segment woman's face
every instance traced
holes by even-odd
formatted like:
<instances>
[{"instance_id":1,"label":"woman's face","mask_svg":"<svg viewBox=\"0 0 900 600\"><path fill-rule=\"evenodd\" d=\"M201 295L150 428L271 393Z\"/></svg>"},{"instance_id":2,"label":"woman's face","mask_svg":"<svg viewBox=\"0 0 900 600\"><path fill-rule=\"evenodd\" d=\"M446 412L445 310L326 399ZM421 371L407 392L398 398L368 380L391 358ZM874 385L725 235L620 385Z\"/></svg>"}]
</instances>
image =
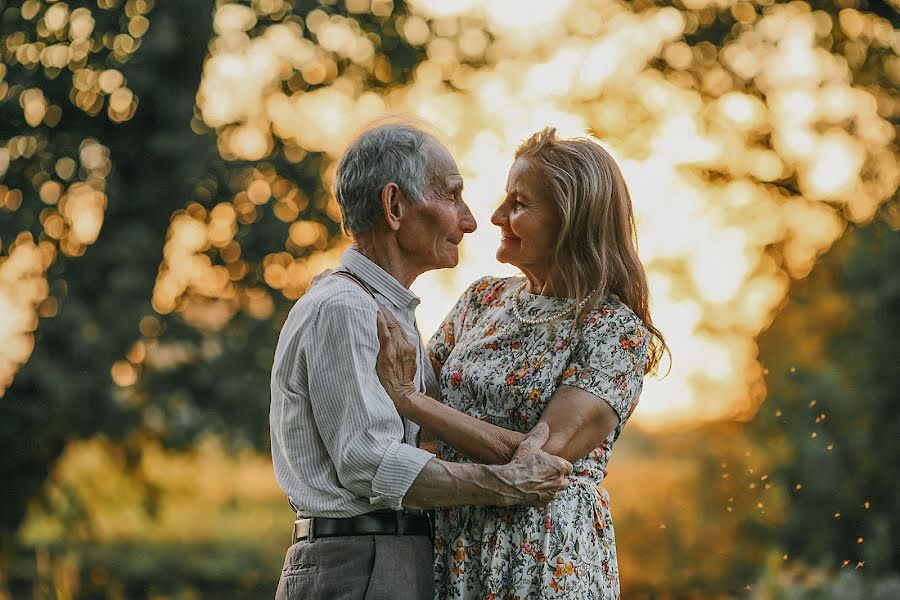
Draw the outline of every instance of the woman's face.
<instances>
[{"instance_id":1,"label":"woman's face","mask_svg":"<svg viewBox=\"0 0 900 600\"><path fill-rule=\"evenodd\" d=\"M500 228L502 237L497 256L498 261L514 265L527 274L548 277L553 261L552 251L557 241L561 227L561 221L555 204L548 194L540 174L530 166L528 159L521 157L514 162L509 172L506 188L506 198L491 216L491 222Z\"/></svg>"}]
</instances>

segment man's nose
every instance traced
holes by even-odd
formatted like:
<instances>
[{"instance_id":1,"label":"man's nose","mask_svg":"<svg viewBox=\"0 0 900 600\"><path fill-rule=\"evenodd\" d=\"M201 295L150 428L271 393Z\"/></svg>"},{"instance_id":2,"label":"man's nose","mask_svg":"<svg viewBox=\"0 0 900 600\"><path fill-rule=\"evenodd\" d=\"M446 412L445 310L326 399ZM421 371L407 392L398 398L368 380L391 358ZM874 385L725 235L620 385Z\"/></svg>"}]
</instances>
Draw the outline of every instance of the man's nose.
<instances>
[{"instance_id":1,"label":"man's nose","mask_svg":"<svg viewBox=\"0 0 900 600\"><path fill-rule=\"evenodd\" d=\"M474 232L477 228L477 223L468 206L464 201L462 207L462 214L460 220L460 229L466 234Z\"/></svg>"}]
</instances>

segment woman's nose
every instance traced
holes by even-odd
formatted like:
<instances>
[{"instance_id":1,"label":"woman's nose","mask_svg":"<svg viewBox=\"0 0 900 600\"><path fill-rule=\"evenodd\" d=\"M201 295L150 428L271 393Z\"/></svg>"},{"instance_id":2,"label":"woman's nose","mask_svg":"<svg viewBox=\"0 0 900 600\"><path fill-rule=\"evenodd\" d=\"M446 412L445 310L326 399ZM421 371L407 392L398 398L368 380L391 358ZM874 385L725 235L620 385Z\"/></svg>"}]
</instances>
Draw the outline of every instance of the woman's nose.
<instances>
[{"instance_id":1,"label":"woman's nose","mask_svg":"<svg viewBox=\"0 0 900 600\"><path fill-rule=\"evenodd\" d=\"M507 212L504 207L505 205L501 204L494 212L491 217L491 223L496 226L502 226L506 222L507 218Z\"/></svg>"}]
</instances>

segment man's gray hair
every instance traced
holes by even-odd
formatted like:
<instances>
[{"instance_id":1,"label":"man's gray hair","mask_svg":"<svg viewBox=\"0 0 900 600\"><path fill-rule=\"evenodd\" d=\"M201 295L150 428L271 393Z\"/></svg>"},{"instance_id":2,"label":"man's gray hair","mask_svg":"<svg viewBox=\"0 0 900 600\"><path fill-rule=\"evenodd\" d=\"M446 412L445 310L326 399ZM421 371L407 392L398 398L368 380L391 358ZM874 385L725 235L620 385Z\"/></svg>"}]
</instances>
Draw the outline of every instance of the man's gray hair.
<instances>
[{"instance_id":1,"label":"man's gray hair","mask_svg":"<svg viewBox=\"0 0 900 600\"><path fill-rule=\"evenodd\" d=\"M359 234L373 229L383 216L381 193L386 184L394 183L413 204L423 204L428 187L430 155L426 143L435 138L409 123L389 123L376 126L363 132L346 151L339 161L334 186L334 193L342 213L344 231L349 234Z\"/></svg>"}]
</instances>

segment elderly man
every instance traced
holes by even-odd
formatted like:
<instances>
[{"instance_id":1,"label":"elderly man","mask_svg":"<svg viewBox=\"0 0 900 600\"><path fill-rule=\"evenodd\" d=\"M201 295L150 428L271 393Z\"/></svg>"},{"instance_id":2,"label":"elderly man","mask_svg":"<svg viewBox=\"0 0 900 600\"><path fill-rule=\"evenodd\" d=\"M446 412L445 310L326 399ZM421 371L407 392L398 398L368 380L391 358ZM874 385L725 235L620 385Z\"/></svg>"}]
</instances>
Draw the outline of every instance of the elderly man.
<instances>
[{"instance_id":1,"label":"elderly man","mask_svg":"<svg viewBox=\"0 0 900 600\"><path fill-rule=\"evenodd\" d=\"M431 136L409 124L384 124L365 131L342 156L336 175L335 192L353 247L344 254L339 271L323 278L295 304L280 334L272 372L270 419L273 461L278 482L297 511L293 544L288 551L275 598L426 600L433 596L432 555L429 517L419 509L470 504L503 505L546 502L564 485L572 465L540 450L549 433L543 425L526 438L513 460L506 465L448 464L416 445L418 426L400 419L375 370L378 351L377 318L379 304L392 312L410 339L419 340L416 382L421 391L435 383L413 314L420 300L408 289L418 275L432 269L454 267L458 261L458 243L477 226L462 196L463 180L450 153Z\"/></svg>"}]
</instances>

